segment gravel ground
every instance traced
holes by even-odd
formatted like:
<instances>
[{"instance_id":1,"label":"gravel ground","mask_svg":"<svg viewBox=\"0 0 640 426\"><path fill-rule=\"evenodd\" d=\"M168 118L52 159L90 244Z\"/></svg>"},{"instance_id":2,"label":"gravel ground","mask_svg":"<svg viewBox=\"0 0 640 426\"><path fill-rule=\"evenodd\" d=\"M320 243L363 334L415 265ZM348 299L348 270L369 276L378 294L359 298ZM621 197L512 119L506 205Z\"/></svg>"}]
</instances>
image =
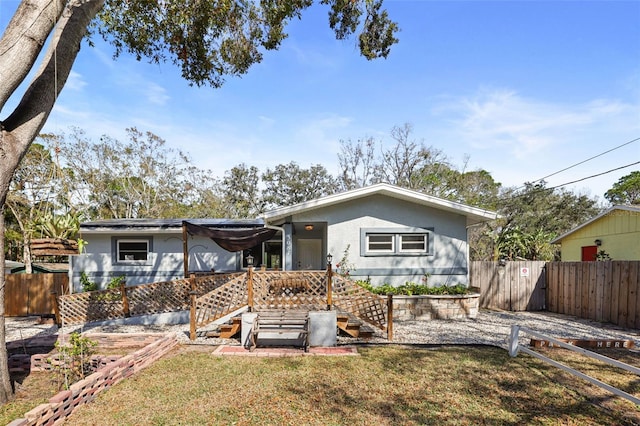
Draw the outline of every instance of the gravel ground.
<instances>
[{"instance_id":1,"label":"gravel ground","mask_svg":"<svg viewBox=\"0 0 640 426\"><path fill-rule=\"evenodd\" d=\"M482 310L475 319L458 320L406 321L393 323L393 343L447 345L458 344L489 345L501 347L506 349L511 326L517 325L558 338L634 340L635 346L640 346L640 329L625 329L611 325L548 312L511 312ZM93 325L86 327L64 327L62 331L68 333L72 331L97 332L103 333L176 332L180 342L185 344L230 345L240 345L239 339L226 339L199 337L193 342L188 339L189 324L179 325L111 325L107 326ZM37 324L38 317L25 317L21 318L6 318L6 341L20 340L38 335L55 334L60 331L56 325ZM377 332L373 339L361 340L345 337L338 337L338 344L373 343L388 343L385 332ZM520 339L522 343L527 343L530 337L521 332Z\"/></svg>"}]
</instances>

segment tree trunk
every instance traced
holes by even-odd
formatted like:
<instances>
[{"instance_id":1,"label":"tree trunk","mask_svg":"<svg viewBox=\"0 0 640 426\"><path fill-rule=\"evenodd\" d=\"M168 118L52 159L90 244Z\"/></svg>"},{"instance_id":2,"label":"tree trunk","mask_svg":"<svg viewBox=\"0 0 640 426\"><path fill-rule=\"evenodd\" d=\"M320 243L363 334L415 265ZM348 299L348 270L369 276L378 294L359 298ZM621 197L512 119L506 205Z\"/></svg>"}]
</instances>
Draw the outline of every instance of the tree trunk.
<instances>
[{"instance_id":1,"label":"tree trunk","mask_svg":"<svg viewBox=\"0 0 640 426\"><path fill-rule=\"evenodd\" d=\"M0 322L0 403L6 402L13 394L9 375L4 316L5 281L4 276L4 209L10 182L16 169L35 138L43 127L68 76L79 51L81 40L85 35L89 24L103 6L105 0L34 0L22 2L0 38L0 49L3 53L0 68L0 110L14 93L30 71L34 69L44 42L56 25L49 47L41 59L42 63L17 106L5 120L0 122L0 241Z\"/></svg>"},{"instance_id":2,"label":"tree trunk","mask_svg":"<svg viewBox=\"0 0 640 426\"><path fill-rule=\"evenodd\" d=\"M4 209L0 207L0 236L3 236L0 239L0 404L7 402L13 395L13 391L10 378L8 364L8 355L6 347L5 320L5 277L4 236L5 231L4 214Z\"/></svg>"}]
</instances>

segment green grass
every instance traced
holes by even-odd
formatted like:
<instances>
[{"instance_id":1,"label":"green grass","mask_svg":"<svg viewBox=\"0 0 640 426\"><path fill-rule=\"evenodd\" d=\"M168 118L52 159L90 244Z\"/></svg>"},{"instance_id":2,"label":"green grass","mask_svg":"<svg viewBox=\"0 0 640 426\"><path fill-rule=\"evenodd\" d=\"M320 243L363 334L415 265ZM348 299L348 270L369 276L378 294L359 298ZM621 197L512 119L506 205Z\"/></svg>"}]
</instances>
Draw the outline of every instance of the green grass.
<instances>
[{"instance_id":1,"label":"green grass","mask_svg":"<svg viewBox=\"0 0 640 426\"><path fill-rule=\"evenodd\" d=\"M550 424L638 424L638 408L625 400L614 397L533 358L526 356L512 358L502 349L482 347L452 347L432 349L419 349L393 346L360 348L361 357L317 357L273 358L215 357L207 353L184 351L159 361L135 377L125 381L104 393L93 403L83 407L68 420L71 425L95 424L142 425L200 424L273 425L398 425L439 424L450 425L493 424ZM637 377L626 373L617 379L621 386L640 395Z\"/></svg>"}]
</instances>

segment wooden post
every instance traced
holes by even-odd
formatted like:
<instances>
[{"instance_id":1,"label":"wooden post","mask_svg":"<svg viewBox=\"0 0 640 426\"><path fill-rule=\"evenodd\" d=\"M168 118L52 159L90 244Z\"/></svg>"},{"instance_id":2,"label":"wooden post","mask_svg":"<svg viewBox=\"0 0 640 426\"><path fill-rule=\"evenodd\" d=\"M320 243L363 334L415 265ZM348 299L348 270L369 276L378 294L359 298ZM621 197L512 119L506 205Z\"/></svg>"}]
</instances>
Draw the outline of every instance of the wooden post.
<instances>
[{"instance_id":1,"label":"wooden post","mask_svg":"<svg viewBox=\"0 0 640 426\"><path fill-rule=\"evenodd\" d=\"M387 337L389 341L393 341L393 294L388 294L387 297Z\"/></svg>"},{"instance_id":2,"label":"wooden post","mask_svg":"<svg viewBox=\"0 0 640 426\"><path fill-rule=\"evenodd\" d=\"M247 289L248 305L249 313L253 311L254 304L253 279L253 266L249 264L248 268L247 277Z\"/></svg>"},{"instance_id":3,"label":"wooden post","mask_svg":"<svg viewBox=\"0 0 640 426\"><path fill-rule=\"evenodd\" d=\"M120 289L122 297L123 310L125 318L129 318L130 316L129 302L128 299L126 292L126 282L122 281L120 285Z\"/></svg>"},{"instance_id":4,"label":"wooden post","mask_svg":"<svg viewBox=\"0 0 640 426\"><path fill-rule=\"evenodd\" d=\"M190 283L191 291L189 292L190 296L190 340L193 341L196 339L196 312L197 314L196 305L197 293L195 287L195 279L191 278Z\"/></svg>"},{"instance_id":5,"label":"wooden post","mask_svg":"<svg viewBox=\"0 0 640 426\"><path fill-rule=\"evenodd\" d=\"M57 294L56 290L50 293L50 294L54 311L56 325L61 326L61 320L58 301Z\"/></svg>"},{"instance_id":6,"label":"wooden post","mask_svg":"<svg viewBox=\"0 0 640 426\"><path fill-rule=\"evenodd\" d=\"M188 253L188 235L186 227L186 225L183 221L182 226L183 249L183 254L184 274L184 278L188 278L188 269L189 271L188 258L189 254Z\"/></svg>"},{"instance_id":7,"label":"wooden post","mask_svg":"<svg viewBox=\"0 0 640 426\"><path fill-rule=\"evenodd\" d=\"M332 266L331 262L328 262L327 265L327 310L330 311L332 306L332 277L333 273L332 272Z\"/></svg>"}]
</instances>

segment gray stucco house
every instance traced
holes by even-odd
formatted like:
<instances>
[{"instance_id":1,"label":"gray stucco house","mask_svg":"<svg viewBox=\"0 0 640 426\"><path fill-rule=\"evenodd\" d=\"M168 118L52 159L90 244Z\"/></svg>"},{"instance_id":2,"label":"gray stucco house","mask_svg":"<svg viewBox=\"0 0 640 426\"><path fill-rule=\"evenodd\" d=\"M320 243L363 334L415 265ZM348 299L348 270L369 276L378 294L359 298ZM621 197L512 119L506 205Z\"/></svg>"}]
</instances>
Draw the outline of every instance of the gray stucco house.
<instances>
[{"instance_id":1,"label":"gray stucco house","mask_svg":"<svg viewBox=\"0 0 640 426\"><path fill-rule=\"evenodd\" d=\"M332 254L334 266L347 252L349 263L355 267L350 274L356 279L370 279L373 284L389 283L397 286L407 281L420 283L424 274L430 274L429 285L468 283L468 246L467 231L470 226L495 219L496 213L386 184L378 184L270 211L255 220L206 219L188 220L189 232L185 231L185 220L153 220L137 219L88 222L81 225L82 238L87 241L86 252L71 259L70 278L76 291L80 289L79 278L83 271L92 280L104 285L114 276L125 275L129 285L182 278L186 272L237 271L247 267L246 258L250 253L256 266L271 269L298 270L306 269L317 270L326 268L328 254ZM254 233L260 236L250 248L234 251L225 250L220 246L225 244L212 236L193 232L194 228L246 235Z\"/></svg>"}]
</instances>

